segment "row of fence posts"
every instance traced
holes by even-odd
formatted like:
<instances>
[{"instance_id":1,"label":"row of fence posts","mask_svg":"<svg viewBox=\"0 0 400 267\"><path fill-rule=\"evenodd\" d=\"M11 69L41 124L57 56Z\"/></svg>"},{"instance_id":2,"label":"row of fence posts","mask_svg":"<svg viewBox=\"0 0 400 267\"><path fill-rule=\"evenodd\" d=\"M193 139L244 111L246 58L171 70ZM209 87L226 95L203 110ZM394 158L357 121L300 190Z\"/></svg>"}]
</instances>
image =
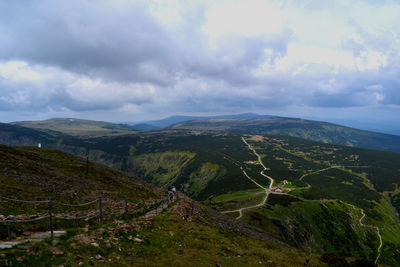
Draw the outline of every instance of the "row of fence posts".
<instances>
[{"instance_id":1,"label":"row of fence posts","mask_svg":"<svg viewBox=\"0 0 400 267\"><path fill-rule=\"evenodd\" d=\"M50 229L51 236L52 240L54 237L54 233L53 212L53 203L52 199L48 199L48 214L46 223L47 227L47 229ZM103 207L102 198L101 195L98 199L99 205L99 223L103 225ZM10 219L8 216L6 219L6 229L8 238L10 239L12 238L10 226ZM169 204L170 202L169 197L165 197L167 198L162 198L161 201L157 202L155 206L155 211L157 216L158 214L158 206L161 202L161 207L166 200ZM125 220L128 220L128 203L126 199L124 201L124 212L123 216ZM143 210L143 217L146 217L146 204L144 199L142 200ZM178 192L176 195L178 201Z\"/></svg>"}]
</instances>

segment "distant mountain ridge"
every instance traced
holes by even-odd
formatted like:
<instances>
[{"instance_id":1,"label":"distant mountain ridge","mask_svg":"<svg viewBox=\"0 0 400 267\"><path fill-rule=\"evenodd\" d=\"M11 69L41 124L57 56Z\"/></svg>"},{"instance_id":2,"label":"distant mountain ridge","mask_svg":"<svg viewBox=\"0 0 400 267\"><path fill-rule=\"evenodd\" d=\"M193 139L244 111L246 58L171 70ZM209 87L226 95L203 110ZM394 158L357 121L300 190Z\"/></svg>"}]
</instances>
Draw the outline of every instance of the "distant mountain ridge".
<instances>
[{"instance_id":1,"label":"distant mountain ridge","mask_svg":"<svg viewBox=\"0 0 400 267\"><path fill-rule=\"evenodd\" d=\"M196 120L211 119L246 119L265 118L276 117L269 115L261 115L253 113L244 113L240 114L229 115L209 116L190 116L176 115L168 117L163 119L157 120L146 121L139 123L129 123L134 128L140 130L147 130L147 128L153 130L166 128L180 122Z\"/></svg>"},{"instance_id":2,"label":"distant mountain ridge","mask_svg":"<svg viewBox=\"0 0 400 267\"><path fill-rule=\"evenodd\" d=\"M14 144L32 144L31 140L34 135L34 140L52 139L49 143L54 143L57 138L69 139L73 137L89 137L134 134L138 131L155 131L164 129L177 130L182 130L211 131L241 133L258 134L268 134L290 136L326 143L365 148L385 151L400 152L400 136L357 129L326 122L299 119L249 113L243 114L227 115L202 118L193 116L173 116L162 120L152 121L135 125L119 124L106 122L64 118L52 119L41 121L32 121L16 122L9 124L2 124L0 135L0 143L11 145ZM29 127L27 128L15 128L9 131L4 129L11 128L11 125L18 126ZM39 131L33 132L29 132L28 128ZM10 133L14 131L12 139Z\"/></svg>"},{"instance_id":3,"label":"distant mountain ridge","mask_svg":"<svg viewBox=\"0 0 400 267\"><path fill-rule=\"evenodd\" d=\"M385 151L400 152L400 136L367 131L325 122L307 120L295 118L275 117L267 118L240 119L211 119L195 120L178 123L170 127L171 129L205 131L233 132L236 133L262 134L269 134L291 136L321 142L348 146L352 146Z\"/></svg>"},{"instance_id":4,"label":"distant mountain ridge","mask_svg":"<svg viewBox=\"0 0 400 267\"><path fill-rule=\"evenodd\" d=\"M117 124L108 122L100 121L87 120L72 118L53 118L53 119L34 121L23 121L13 122L10 124L36 129L57 131L66 134L74 136L93 136L100 135L119 134L123 134L132 133L136 130L131 126L123 124Z\"/></svg>"}]
</instances>

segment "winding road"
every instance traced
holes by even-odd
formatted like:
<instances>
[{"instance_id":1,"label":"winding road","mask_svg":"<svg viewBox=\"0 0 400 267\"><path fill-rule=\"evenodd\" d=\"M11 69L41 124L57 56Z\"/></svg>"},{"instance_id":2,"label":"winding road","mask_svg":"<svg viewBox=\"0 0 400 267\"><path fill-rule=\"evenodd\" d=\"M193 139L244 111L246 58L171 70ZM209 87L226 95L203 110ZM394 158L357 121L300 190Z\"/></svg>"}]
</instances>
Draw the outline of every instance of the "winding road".
<instances>
[{"instance_id":1,"label":"winding road","mask_svg":"<svg viewBox=\"0 0 400 267\"><path fill-rule=\"evenodd\" d=\"M383 245L383 241L381 236L379 227L371 225L365 224L362 222L366 215L363 209L355 206L351 204L344 202L348 205L354 208L355 209L359 209L361 212L362 216L359 220L359 224L363 227L375 229L377 233L378 238L380 242L378 249L377 248L378 254L376 258L375 263L376 265L381 255L381 249ZM331 166L327 168L305 174L298 179L301 180L305 177L313 174L322 172L330 169L337 168L344 168L359 167L363 168L369 166ZM308 182L307 184L307 188L310 188L311 186Z\"/></svg>"},{"instance_id":2,"label":"winding road","mask_svg":"<svg viewBox=\"0 0 400 267\"><path fill-rule=\"evenodd\" d=\"M381 249L383 245L383 243L382 238L380 234L380 230L377 226L369 225L365 224L362 222L366 215L363 209L355 206L351 204L347 203L346 203L355 209L359 209L360 210L362 215L360 219L359 220L359 224L364 227L369 228L375 229L377 233L380 243L378 249L377 248L378 254L376 258L375 263L376 265L380 257L381 253Z\"/></svg>"},{"instance_id":3,"label":"winding road","mask_svg":"<svg viewBox=\"0 0 400 267\"><path fill-rule=\"evenodd\" d=\"M239 166L242 171L247 178L259 187L265 190L265 196L262 202L258 204L245 207L236 210L224 211L220 213L228 213L239 212L239 216L235 219L240 219L243 215L243 211L249 209L255 208L263 206L267 202L269 194L271 193L271 191L274 181L274 179L263 173L266 169L267 170L266 166L262 163L261 157L247 142L243 136L242 140L257 157L260 164L263 168L263 170L259 173L263 176L270 180L270 184L268 188L266 188L258 183L247 174L243 167Z\"/></svg>"},{"instance_id":4,"label":"winding road","mask_svg":"<svg viewBox=\"0 0 400 267\"><path fill-rule=\"evenodd\" d=\"M243 211L249 209L255 208L263 206L267 202L269 194L273 193L274 194L286 194L282 193L272 192L272 188L274 183L274 179L264 173L267 169L263 163L260 156L252 146L248 143L244 137L240 138L257 157L259 164L264 168L260 172L260 174L270 180L270 183L268 189L258 183L248 175L241 165L235 162L231 159L226 159L233 161L237 165L238 165L246 177L260 188L264 189L265 193L265 196L262 202L258 204L245 207L236 210L224 211L220 213L228 213L239 212L239 216L235 219L240 219L243 215ZM345 203L351 206L355 209L361 210L362 217L359 220L359 224L363 227L375 229L380 242L378 249L378 254L375 260L376 265L381 255L381 249L383 245L382 238L380 234L380 229L376 226L365 224L362 222L366 216L366 215L363 209L348 203ZM299 180L303 180L307 176L317 173L323 172L335 168L339 168L362 167L369 167L367 166L342 166L336 165L338 166L332 166L305 174L300 177ZM307 183L307 188L311 188L311 185Z\"/></svg>"}]
</instances>

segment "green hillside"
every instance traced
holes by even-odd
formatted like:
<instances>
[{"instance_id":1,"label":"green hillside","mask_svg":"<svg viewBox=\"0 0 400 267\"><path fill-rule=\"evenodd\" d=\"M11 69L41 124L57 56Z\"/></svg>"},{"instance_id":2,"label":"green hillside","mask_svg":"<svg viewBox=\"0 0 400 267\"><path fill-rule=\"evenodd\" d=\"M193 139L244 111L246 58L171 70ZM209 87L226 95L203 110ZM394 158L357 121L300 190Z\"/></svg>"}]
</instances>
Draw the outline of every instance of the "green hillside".
<instances>
[{"instance_id":1,"label":"green hillside","mask_svg":"<svg viewBox=\"0 0 400 267\"><path fill-rule=\"evenodd\" d=\"M272 135L244 135L236 133L229 133L194 131L165 130L161 131L112 136L103 136L90 138L58 139L52 145L66 148L77 154L87 152L91 161L103 163L113 168L136 174L146 180L160 186L174 185L190 196L234 218L241 214L240 221L244 221L263 229L275 237L296 247L318 253L339 253L347 257L356 257L393 265L399 264L400 258L396 249L400 244L400 227L397 213L400 209L400 168L400 155L396 153L327 144L291 137ZM265 204L258 207L247 208L261 203L265 197L265 190L271 182L259 173L264 169L256 155L267 168L264 173L275 180L274 186L287 182L282 188L284 192L280 195L270 194ZM380 247L379 234L382 238L384 246Z\"/></svg>"},{"instance_id":2,"label":"green hillside","mask_svg":"<svg viewBox=\"0 0 400 267\"><path fill-rule=\"evenodd\" d=\"M357 147L396 152L400 152L400 136L371 132L324 122L314 121L293 118L275 117L270 118L240 119L215 119L197 120L182 122L171 126L172 129L204 131L230 132L237 133L262 134L266 134L290 136L326 143Z\"/></svg>"},{"instance_id":3,"label":"green hillside","mask_svg":"<svg viewBox=\"0 0 400 267\"><path fill-rule=\"evenodd\" d=\"M131 126L119 124L115 124L107 122L98 121L86 120L71 118L55 118L41 121L27 121L13 122L13 124L25 127L37 129L57 131L66 134L76 136L90 136L113 135L128 134L136 131Z\"/></svg>"},{"instance_id":4,"label":"green hillside","mask_svg":"<svg viewBox=\"0 0 400 267\"><path fill-rule=\"evenodd\" d=\"M201 205L182 195L180 199L157 216L149 218L138 217L125 219L119 215L104 217L104 225L99 225L97 220L84 220L80 222L63 223L57 220L55 226L57 230L67 229L66 234L54 240L46 239L39 242L26 242L9 249L1 249L0 265L9 266L83 266L125 266L130 265L153 266L164 266L169 264L199 266L220 264L224 266L259 265L302 266L305 262L312 266L327 266L319 255L292 248L272 238L268 234L245 223L229 218ZM9 198L25 200L46 200L51 197L56 203L80 203L89 201L101 194L105 205L124 199L134 203L143 200L150 201L165 196L165 191L144 182L134 176L91 162L87 165L86 160L57 150L26 147L11 147L0 145L0 196ZM20 203L14 204L6 199L0 199L0 216L43 213L43 204ZM45 230L43 222L12 225L12 234L22 238L32 232ZM55 205L53 212L58 213L73 209L81 209L76 207L61 207ZM6 236L5 225L0 225L0 242L4 241ZM188 220L184 221L180 218L189 211ZM348 259L350 263L355 259Z\"/></svg>"},{"instance_id":5,"label":"green hillside","mask_svg":"<svg viewBox=\"0 0 400 267\"><path fill-rule=\"evenodd\" d=\"M246 140L261 156L263 162L269 169L264 173L274 178L277 184L286 180L290 183L286 194L292 195L276 199L275 195L269 199L265 208L244 210L243 220L262 228L297 247L309 249L318 253L330 252L372 260L376 259L379 242L378 236L373 227L379 227L384 243L378 260L391 264L397 264L400 260L399 255L395 249L400 244L400 240L392 236L400 236L400 226L395 210L398 206L398 186L400 182L400 155L396 153L377 151L314 142L293 137L245 135ZM120 167L127 171L140 175L147 180L162 186L173 184L191 196L220 211L232 210L260 203L263 197L259 187L244 175L240 167L256 182L267 188L270 181L260 174L262 167L257 161L257 157L242 140L243 135L193 132L165 131L129 136L94 138L90 140L90 150L93 156L100 153L103 161L123 161ZM361 221L371 227L362 226L359 221L364 211L367 216ZM325 226L311 223L318 218ZM295 235L302 232L303 237Z\"/></svg>"},{"instance_id":6,"label":"green hillside","mask_svg":"<svg viewBox=\"0 0 400 267\"><path fill-rule=\"evenodd\" d=\"M31 147L12 147L0 145L0 196L4 196L15 198L37 200L45 200L49 198L71 202L92 200L102 194L105 198L122 199L136 199L141 197L150 198L155 196L161 191L150 184L145 183L136 176L120 172L114 169L100 165L61 151L51 149ZM0 213L6 213L14 208L13 203L9 203L0 206Z\"/></svg>"}]
</instances>

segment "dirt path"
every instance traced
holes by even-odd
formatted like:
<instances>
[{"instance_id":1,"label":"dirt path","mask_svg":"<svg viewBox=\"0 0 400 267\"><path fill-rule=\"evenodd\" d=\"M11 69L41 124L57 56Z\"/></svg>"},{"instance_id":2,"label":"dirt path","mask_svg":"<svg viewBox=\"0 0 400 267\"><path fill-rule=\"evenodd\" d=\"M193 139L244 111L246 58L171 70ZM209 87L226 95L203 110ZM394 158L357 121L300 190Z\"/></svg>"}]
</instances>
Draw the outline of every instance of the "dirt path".
<instances>
[{"instance_id":1,"label":"dirt path","mask_svg":"<svg viewBox=\"0 0 400 267\"><path fill-rule=\"evenodd\" d=\"M267 202L269 194L273 193L277 194L288 195L284 193L280 193L272 192L271 190L273 186L274 180L273 178L269 176L264 173L267 169L263 163L259 154L250 145L245 139L243 136L242 140L248 147L257 157L259 162L263 169L260 174L270 180L270 183L268 189L258 183L248 175L244 169L238 163L234 162L235 164L239 166L242 171L247 178L259 187L265 190L265 196L262 202L258 204L241 208L236 210L226 211L220 213L228 213L239 212L239 216L235 219L240 219L243 215L243 211L249 209L255 208L263 206ZM365 224L362 222L366 215L363 209L348 203L345 203L351 206L355 209L361 209L362 216L359 221L360 225L367 228L371 228L376 230L380 243L378 249L378 254L375 261L376 265L381 255L381 249L383 245L382 238L380 234L380 230L377 226L369 225ZM318 173L326 171L330 169L337 168L365 167L369 166L342 166L337 165L331 166L320 170L314 171L303 175L298 179L301 181L307 176ZM311 185L307 183L307 188L311 188Z\"/></svg>"},{"instance_id":2,"label":"dirt path","mask_svg":"<svg viewBox=\"0 0 400 267\"><path fill-rule=\"evenodd\" d=\"M368 228L372 228L376 230L380 243L377 250L378 252L375 262L376 265L380 257L381 253L381 249L383 245L383 241L381 235L380 236L380 231L379 227L371 225L367 225L363 223L362 222L362 221L366 216L363 209L360 209L362 213L362 216L359 221L360 225L361 225Z\"/></svg>"},{"instance_id":3,"label":"dirt path","mask_svg":"<svg viewBox=\"0 0 400 267\"><path fill-rule=\"evenodd\" d=\"M341 167L339 166L332 166L319 170L309 173L302 175L299 179L301 182L303 178L310 175L321 172L334 168ZM308 185L311 187L309 184Z\"/></svg>"},{"instance_id":4,"label":"dirt path","mask_svg":"<svg viewBox=\"0 0 400 267\"><path fill-rule=\"evenodd\" d=\"M380 236L380 231L379 227L371 225L365 224L362 222L366 215L363 209L355 206L351 204L347 203L345 204L347 204L355 209L359 209L360 210L362 215L360 219L359 220L359 224L364 227L369 228L375 229L377 233L377 235L379 239L380 243L377 250L378 252L378 254L375 260L375 263L376 265L380 257L381 253L381 249L383 245L383 241L381 235Z\"/></svg>"},{"instance_id":5,"label":"dirt path","mask_svg":"<svg viewBox=\"0 0 400 267\"><path fill-rule=\"evenodd\" d=\"M22 243L29 242L37 242L42 240L46 238L50 238L51 236L51 232L49 231L45 231L47 232L28 232L21 236L9 241L0 241L0 250L2 249L11 248ZM58 237L66 233L66 231L65 230L61 230L59 231L54 231L54 237Z\"/></svg>"},{"instance_id":6,"label":"dirt path","mask_svg":"<svg viewBox=\"0 0 400 267\"><path fill-rule=\"evenodd\" d=\"M249 149L253 151L253 153L257 156L258 160L258 161L263 168L263 170L259 173L263 176L269 179L270 181L269 190L271 190L274 182L274 179L263 173L267 170L267 169L265 165L263 163L261 159L261 156L257 153L255 149L250 146L250 144L248 144L244 137L242 137L242 141L247 145Z\"/></svg>"},{"instance_id":7,"label":"dirt path","mask_svg":"<svg viewBox=\"0 0 400 267\"><path fill-rule=\"evenodd\" d=\"M147 212L146 212L145 216L146 218L159 215L164 209L168 208L171 203L166 202L162 202L162 203L158 208L151 210ZM177 200L177 198L175 198L172 202L178 201Z\"/></svg>"},{"instance_id":8,"label":"dirt path","mask_svg":"<svg viewBox=\"0 0 400 267\"><path fill-rule=\"evenodd\" d=\"M359 209L361 212L362 216L359 220L359 224L363 227L375 229L377 233L378 238L380 242L380 243L377 250L378 254L375 261L376 265L381 255L381 249L383 245L383 241L381 236L379 227L365 224L362 222L366 215L363 209L348 203L345 203L355 209ZM320 170L305 174L298 179L301 180L305 177L313 174L322 172L330 169L337 168L344 168L359 167L363 168L369 166L331 166L327 168L325 168ZM307 188L311 188L311 184L307 183Z\"/></svg>"},{"instance_id":9,"label":"dirt path","mask_svg":"<svg viewBox=\"0 0 400 267\"><path fill-rule=\"evenodd\" d=\"M241 208L236 210L226 211L220 212L223 213L228 213L239 212L239 216L235 219L240 219L243 215L243 211L249 209L255 208L263 206L267 202L269 195L269 194L274 193L271 191L274 181L274 179L264 174L264 171L267 170L266 166L262 163L261 157L247 142L243 136L242 140L248 147L257 157L260 164L263 168L263 170L259 173L263 176L270 180L270 184L268 188L266 188L258 183L248 175L244 169L236 163L234 164L238 165L246 177L260 188L264 189L265 193L265 196L261 203Z\"/></svg>"},{"instance_id":10,"label":"dirt path","mask_svg":"<svg viewBox=\"0 0 400 267\"><path fill-rule=\"evenodd\" d=\"M0 241L0 250L3 249L11 248L20 244L28 242L38 242L46 238L50 238L51 237L51 233L50 231L47 231L43 232L27 232L22 235L15 238L11 240L5 241ZM168 208L171 203L165 202L163 202L160 207L157 208L146 212L145 215L146 218L155 216L161 213L164 209ZM62 235L66 233L66 231L64 230L61 230L57 231L53 231L54 237L59 237ZM82 229L86 230L88 229L86 228L82 228ZM178 199L174 199L173 202L177 200ZM74 219L73 217L70 218Z\"/></svg>"}]
</instances>

